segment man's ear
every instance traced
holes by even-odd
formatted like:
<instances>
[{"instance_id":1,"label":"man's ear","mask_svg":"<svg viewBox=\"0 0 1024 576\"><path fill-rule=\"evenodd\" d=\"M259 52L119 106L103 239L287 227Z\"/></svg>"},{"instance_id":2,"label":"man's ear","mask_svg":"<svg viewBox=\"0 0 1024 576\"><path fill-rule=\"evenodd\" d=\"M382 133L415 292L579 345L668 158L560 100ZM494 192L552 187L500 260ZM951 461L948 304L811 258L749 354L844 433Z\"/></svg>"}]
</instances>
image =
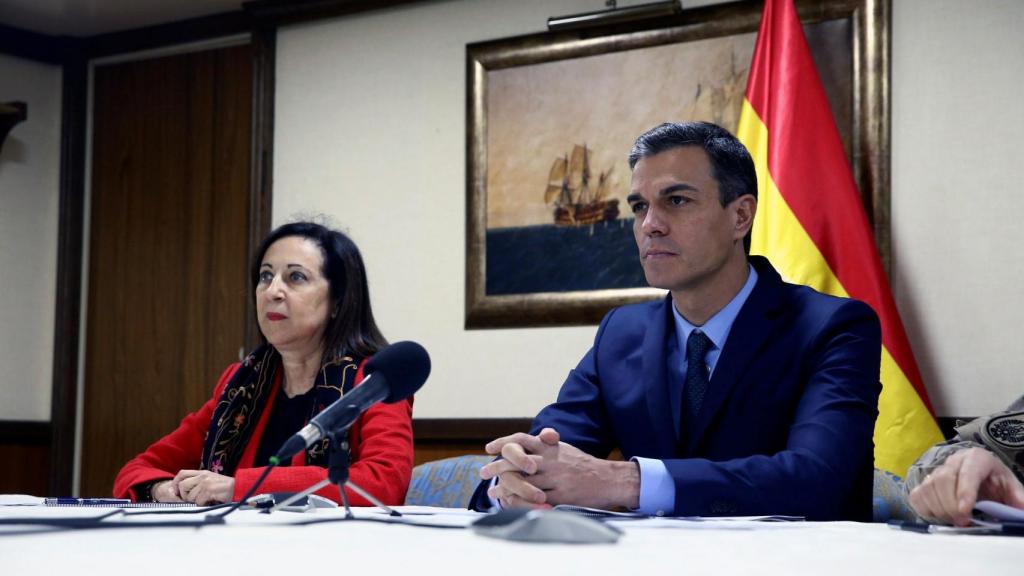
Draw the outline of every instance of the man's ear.
<instances>
[{"instance_id":1,"label":"man's ear","mask_svg":"<svg viewBox=\"0 0 1024 576\"><path fill-rule=\"evenodd\" d=\"M757 200L752 194L745 194L733 200L735 219L735 238L740 239L746 236L751 229L757 208Z\"/></svg>"}]
</instances>

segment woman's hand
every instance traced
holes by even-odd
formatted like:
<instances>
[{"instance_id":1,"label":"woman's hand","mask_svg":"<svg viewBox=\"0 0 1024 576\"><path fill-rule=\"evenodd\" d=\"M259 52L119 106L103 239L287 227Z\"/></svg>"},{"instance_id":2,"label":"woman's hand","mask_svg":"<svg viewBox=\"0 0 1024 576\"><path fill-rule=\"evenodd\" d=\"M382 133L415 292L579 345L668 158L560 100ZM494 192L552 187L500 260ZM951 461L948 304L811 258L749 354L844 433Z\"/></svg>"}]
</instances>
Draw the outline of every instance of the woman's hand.
<instances>
[{"instance_id":1,"label":"woman's hand","mask_svg":"<svg viewBox=\"0 0 1024 576\"><path fill-rule=\"evenodd\" d=\"M231 477L222 475L206 470L181 470L171 482L173 488L184 502L192 502L201 506L221 503L230 501L234 493L235 479Z\"/></svg>"},{"instance_id":2,"label":"woman's hand","mask_svg":"<svg viewBox=\"0 0 1024 576\"><path fill-rule=\"evenodd\" d=\"M181 502L183 501L176 491L173 485L173 480L169 479L153 483L150 488L150 496L154 502Z\"/></svg>"}]
</instances>

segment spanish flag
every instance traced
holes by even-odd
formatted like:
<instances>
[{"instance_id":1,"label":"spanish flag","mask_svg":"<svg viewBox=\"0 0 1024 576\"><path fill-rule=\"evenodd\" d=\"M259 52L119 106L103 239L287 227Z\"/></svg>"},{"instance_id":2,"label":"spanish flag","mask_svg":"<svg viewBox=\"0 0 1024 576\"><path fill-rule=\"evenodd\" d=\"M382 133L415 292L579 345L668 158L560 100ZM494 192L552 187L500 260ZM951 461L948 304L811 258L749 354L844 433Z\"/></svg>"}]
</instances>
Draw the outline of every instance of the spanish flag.
<instances>
[{"instance_id":1,"label":"spanish flag","mask_svg":"<svg viewBox=\"0 0 1024 576\"><path fill-rule=\"evenodd\" d=\"M788 281L808 285L823 293L859 299L869 304L880 317L882 330L881 394L874 438L876 467L903 476L916 458L928 447L942 439L883 269L838 132L792 0L766 0L743 104L737 135L750 151L757 169L759 202L752 234L751 252L766 256Z\"/></svg>"}]
</instances>

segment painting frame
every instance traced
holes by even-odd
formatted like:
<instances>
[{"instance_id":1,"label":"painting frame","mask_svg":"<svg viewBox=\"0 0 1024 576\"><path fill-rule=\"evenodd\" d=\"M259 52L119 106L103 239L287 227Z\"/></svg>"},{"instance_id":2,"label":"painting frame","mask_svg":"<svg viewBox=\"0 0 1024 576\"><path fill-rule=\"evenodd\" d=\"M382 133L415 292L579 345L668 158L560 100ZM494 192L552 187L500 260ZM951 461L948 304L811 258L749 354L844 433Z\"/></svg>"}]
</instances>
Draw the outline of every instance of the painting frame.
<instances>
[{"instance_id":1,"label":"painting frame","mask_svg":"<svg viewBox=\"0 0 1024 576\"><path fill-rule=\"evenodd\" d=\"M649 287L498 295L486 293L488 126L488 74L493 71L677 43L756 32L760 21L763 2L743 1L682 11L678 16L630 25L619 25L556 33L545 33L467 44L467 139L466 296L465 329L587 325L596 324L611 308L661 297L666 291ZM804 25L833 20L849 20L852 34L851 129L848 145L852 168L886 273L889 268L890 102L891 0L795 0L798 13Z\"/></svg>"}]
</instances>

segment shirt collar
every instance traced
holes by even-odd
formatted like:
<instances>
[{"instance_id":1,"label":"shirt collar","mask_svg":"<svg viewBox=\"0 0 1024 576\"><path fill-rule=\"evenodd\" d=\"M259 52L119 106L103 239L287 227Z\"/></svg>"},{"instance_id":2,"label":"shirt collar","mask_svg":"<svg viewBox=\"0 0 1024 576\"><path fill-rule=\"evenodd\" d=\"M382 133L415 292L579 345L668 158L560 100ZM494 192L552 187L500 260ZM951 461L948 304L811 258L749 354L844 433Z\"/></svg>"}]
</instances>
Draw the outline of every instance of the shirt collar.
<instances>
[{"instance_id":1,"label":"shirt collar","mask_svg":"<svg viewBox=\"0 0 1024 576\"><path fill-rule=\"evenodd\" d=\"M748 278L741 289L728 304L709 319L704 325L699 327L704 334L711 340L717 350L722 350L731 328L743 305L751 293L756 283L758 276L754 268L748 263ZM686 320L678 311L673 303L671 307L674 316L677 336L681 346L684 346L691 332L698 327Z\"/></svg>"}]
</instances>

